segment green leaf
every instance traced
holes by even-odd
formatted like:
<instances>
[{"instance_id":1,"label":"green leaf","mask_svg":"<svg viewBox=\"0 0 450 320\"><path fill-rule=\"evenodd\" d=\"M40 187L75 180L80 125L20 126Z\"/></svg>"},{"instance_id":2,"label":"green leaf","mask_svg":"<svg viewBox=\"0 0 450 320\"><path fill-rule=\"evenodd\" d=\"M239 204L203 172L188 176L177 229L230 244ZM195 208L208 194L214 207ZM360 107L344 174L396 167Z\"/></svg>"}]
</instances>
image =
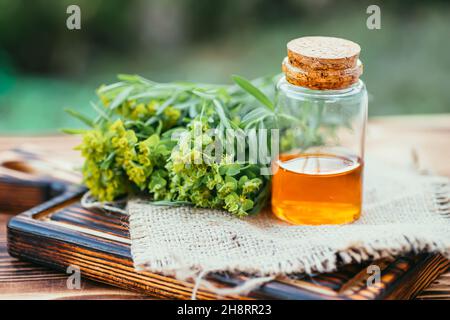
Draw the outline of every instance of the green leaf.
<instances>
[{"instance_id":1,"label":"green leaf","mask_svg":"<svg viewBox=\"0 0 450 320\"><path fill-rule=\"evenodd\" d=\"M219 171L221 175L233 176L239 174L241 170L242 165L238 164L228 164L220 167Z\"/></svg>"},{"instance_id":2,"label":"green leaf","mask_svg":"<svg viewBox=\"0 0 450 320\"><path fill-rule=\"evenodd\" d=\"M122 74L118 74L117 77L119 80L128 82L132 83L151 84L155 83L138 75Z\"/></svg>"},{"instance_id":3,"label":"green leaf","mask_svg":"<svg viewBox=\"0 0 450 320\"><path fill-rule=\"evenodd\" d=\"M232 183L236 189L238 182L235 178L234 178L231 176L226 176L225 178L225 182L228 183Z\"/></svg>"},{"instance_id":4,"label":"green leaf","mask_svg":"<svg viewBox=\"0 0 450 320\"><path fill-rule=\"evenodd\" d=\"M249 211L249 214L255 214L260 212L267 204L268 200L270 196L270 183L266 183L263 189L259 190L258 194L254 200L254 204L253 208Z\"/></svg>"},{"instance_id":5,"label":"green leaf","mask_svg":"<svg viewBox=\"0 0 450 320\"><path fill-rule=\"evenodd\" d=\"M81 114L78 112L74 110L67 108L63 110L69 114L73 117L79 120L84 123L88 126L90 127L94 127L94 125L93 121L86 116Z\"/></svg>"},{"instance_id":6,"label":"green leaf","mask_svg":"<svg viewBox=\"0 0 450 320\"><path fill-rule=\"evenodd\" d=\"M216 99L214 99L213 102L216 107L217 114L218 114L222 124L228 129L232 129L232 128L229 121L227 116L226 115L223 107L221 103Z\"/></svg>"},{"instance_id":7,"label":"green leaf","mask_svg":"<svg viewBox=\"0 0 450 320\"><path fill-rule=\"evenodd\" d=\"M196 89L192 90L192 93L204 99L208 100L212 100L216 98L216 95L204 91L199 89Z\"/></svg>"},{"instance_id":8,"label":"green leaf","mask_svg":"<svg viewBox=\"0 0 450 320\"><path fill-rule=\"evenodd\" d=\"M242 210L247 211L253 208L254 204L252 200L248 199L245 199L242 204Z\"/></svg>"},{"instance_id":9,"label":"green leaf","mask_svg":"<svg viewBox=\"0 0 450 320\"><path fill-rule=\"evenodd\" d=\"M148 143L149 147L156 147L158 144L160 140L159 136L156 134L155 134L151 136L146 140L146 143Z\"/></svg>"},{"instance_id":10,"label":"green leaf","mask_svg":"<svg viewBox=\"0 0 450 320\"><path fill-rule=\"evenodd\" d=\"M115 98L108 107L112 110L116 108L122 104L127 98L132 91L133 89L134 88L130 86L122 90Z\"/></svg>"},{"instance_id":11,"label":"green leaf","mask_svg":"<svg viewBox=\"0 0 450 320\"><path fill-rule=\"evenodd\" d=\"M159 115L163 113L165 109L175 102L179 94L179 92L175 92L171 97L172 98L167 99L160 107L158 107L157 111L157 115Z\"/></svg>"},{"instance_id":12,"label":"green leaf","mask_svg":"<svg viewBox=\"0 0 450 320\"><path fill-rule=\"evenodd\" d=\"M82 134L86 133L88 130L82 129L75 129L67 128L64 128L60 129L60 131L67 134L71 134L75 135Z\"/></svg>"},{"instance_id":13,"label":"green leaf","mask_svg":"<svg viewBox=\"0 0 450 320\"><path fill-rule=\"evenodd\" d=\"M301 120L295 117L285 113L281 113L276 116L280 119L284 119L292 122L293 123L300 125L302 124Z\"/></svg>"},{"instance_id":14,"label":"green leaf","mask_svg":"<svg viewBox=\"0 0 450 320\"><path fill-rule=\"evenodd\" d=\"M240 125L244 128L248 129L257 124L263 121L268 118L277 116L275 114L275 113L265 108L256 108L249 112L249 113L245 114Z\"/></svg>"},{"instance_id":15,"label":"green leaf","mask_svg":"<svg viewBox=\"0 0 450 320\"><path fill-rule=\"evenodd\" d=\"M109 121L111 120L109 116L97 105L95 103L91 102L91 105L94 110L98 113L99 117L107 121Z\"/></svg>"},{"instance_id":16,"label":"green leaf","mask_svg":"<svg viewBox=\"0 0 450 320\"><path fill-rule=\"evenodd\" d=\"M97 89L97 93L99 94L103 94L109 91L117 89L126 85L124 82L119 82L108 85L104 85Z\"/></svg>"},{"instance_id":17,"label":"green leaf","mask_svg":"<svg viewBox=\"0 0 450 320\"><path fill-rule=\"evenodd\" d=\"M239 187L241 187L249 180L247 176L242 176L239 180Z\"/></svg>"},{"instance_id":18,"label":"green leaf","mask_svg":"<svg viewBox=\"0 0 450 320\"><path fill-rule=\"evenodd\" d=\"M115 152L111 152L108 156L102 163L100 167L103 170L105 170L109 168L115 156Z\"/></svg>"},{"instance_id":19,"label":"green leaf","mask_svg":"<svg viewBox=\"0 0 450 320\"><path fill-rule=\"evenodd\" d=\"M151 179L150 183L148 186L149 189L153 191L156 190L160 189L166 186L167 184L167 180L157 175L153 175Z\"/></svg>"},{"instance_id":20,"label":"green leaf","mask_svg":"<svg viewBox=\"0 0 450 320\"><path fill-rule=\"evenodd\" d=\"M249 81L237 75L233 75L232 78L235 83L245 91L252 95L253 96L264 105L270 109L270 110L274 110L274 106L272 102L262 91L257 88Z\"/></svg>"},{"instance_id":21,"label":"green leaf","mask_svg":"<svg viewBox=\"0 0 450 320\"><path fill-rule=\"evenodd\" d=\"M161 200L157 201L150 201L149 203L153 205L162 206L193 206L193 203L188 201L176 201L164 200Z\"/></svg>"}]
</instances>

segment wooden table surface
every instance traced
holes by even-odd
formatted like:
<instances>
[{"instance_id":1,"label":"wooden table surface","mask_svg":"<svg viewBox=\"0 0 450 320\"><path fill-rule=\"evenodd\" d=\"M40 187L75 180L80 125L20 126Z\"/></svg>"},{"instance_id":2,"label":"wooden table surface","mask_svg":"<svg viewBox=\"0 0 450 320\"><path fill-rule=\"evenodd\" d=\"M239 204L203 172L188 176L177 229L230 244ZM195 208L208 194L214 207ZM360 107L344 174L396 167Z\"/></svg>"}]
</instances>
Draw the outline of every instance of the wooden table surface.
<instances>
[{"instance_id":1,"label":"wooden table surface","mask_svg":"<svg viewBox=\"0 0 450 320\"><path fill-rule=\"evenodd\" d=\"M367 138L367 156L376 156L393 163L409 166L450 177L450 114L442 115L401 116L377 118L370 119ZM9 215L0 213L0 299L145 299L149 298L142 295L83 279L79 290L67 288L67 274L57 272L9 257L6 248L6 225ZM70 136L38 136L32 137L0 136L0 152L13 148L25 146L53 155L57 158L66 159L75 163L82 163L78 153L71 149L79 143L79 138ZM450 269L418 296L417 299L450 299Z\"/></svg>"}]
</instances>

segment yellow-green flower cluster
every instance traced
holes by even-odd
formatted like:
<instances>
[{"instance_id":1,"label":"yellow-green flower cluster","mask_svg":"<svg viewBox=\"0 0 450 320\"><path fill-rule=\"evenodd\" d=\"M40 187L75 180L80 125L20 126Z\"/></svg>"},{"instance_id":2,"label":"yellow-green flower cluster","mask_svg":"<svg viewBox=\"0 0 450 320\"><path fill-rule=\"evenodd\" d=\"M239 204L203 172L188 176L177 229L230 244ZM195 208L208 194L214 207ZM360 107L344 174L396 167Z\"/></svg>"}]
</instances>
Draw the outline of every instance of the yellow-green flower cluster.
<instances>
[{"instance_id":1,"label":"yellow-green flower cluster","mask_svg":"<svg viewBox=\"0 0 450 320\"><path fill-rule=\"evenodd\" d=\"M126 101L120 105L117 109L117 113L121 115L124 118L134 120L142 120L144 121L155 115L158 104L157 101L152 101L148 103L138 102L135 99L130 101Z\"/></svg>"},{"instance_id":2,"label":"yellow-green flower cluster","mask_svg":"<svg viewBox=\"0 0 450 320\"><path fill-rule=\"evenodd\" d=\"M83 171L86 185L91 190L92 194L102 201L110 201L123 194L130 189L136 188L142 191L149 188L150 177L155 167L155 163L159 163L161 166L165 166L166 159L170 153L164 144L160 142L159 136L155 134L142 141L139 141L134 131L126 128L121 120L118 120L108 126L105 133L97 129L86 132L83 138L83 142L79 147L85 160Z\"/></svg>"},{"instance_id":3,"label":"yellow-green flower cluster","mask_svg":"<svg viewBox=\"0 0 450 320\"><path fill-rule=\"evenodd\" d=\"M78 148L81 152L85 160L82 171L84 176L84 181L86 185L91 191L92 194L102 201L111 201L125 192L126 180L121 171L116 167L104 165L111 159L111 153L112 151L107 139L100 130L96 129L85 133L82 143Z\"/></svg>"},{"instance_id":4,"label":"yellow-green flower cluster","mask_svg":"<svg viewBox=\"0 0 450 320\"><path fill-rule=\"evenodd\" d=\"M232 155L217 155L211 148L224 135L210 136L210 128L220 131L230 128L245 128L250 123L256 123L251 111L246 105L248 101L253 101L243 92L229 86L203 85L188 83L171 83L161 84L133 75L121 75L119 82L98 88L97 94L101 103L93 105L98 115L93 121L73 111L72 114L89 126L90 130L84 132L82 143L78 148L85 159L83 170L84 180L91 193L101 201L111 201L126 194L137 193L149 196L152 200L173 203L189 203L199 207L222 208L237 216L243 216L257 212L267 203L270 179L261 176L258 165L243 163L235 163ZM188 135L172 141L171 136L181 130L187 131ZM283 141L286 146L291 141Z\"/></svg>"},{"instance_id":5,"label":"yellow-green flower cluster","mask_svg":"<svg viewBox=\"0 0 450 320\"><path fill-rule=\"evenodd\" d=\"M254 206L253 199L263 186L263 180L256 175L252 168L248 169L239 164L232 163L230 157L224 156L219 163L212 161L205 161L205 154L195 147L201 136L200 145L203 147L213 142L213 138L205 133L209 128L206 121L196 120L192 121L189 127L190 131L183 134L176 148L172 151L170 159L166 167L168 174L169 195L172 200L189 202L199 207L222 208L238 216L245 216Z\"/></svg>"},{"instance_id":6,"label":"yellow-green flower cluster","mask_svg":"<svg viewBox=\"0 0 450 320\"><path fill-rule=\"evenodd\" d=\"M163 121L165 129L167 129L171 128L176 125L176 124L180 118L181 114L180 110L177 109L171 106L169 106L163 110Z\"/></svg>"},{"instance_id":7,"label":"yellow-green flower cluster","mask_svg":"<svg viewBox=\"0 0 450 320\"><path fill-rule=\"evenodd\" d=\"M158 109L164 105L164 101L157 100L143 101L144 100L139 101L135 99L126 100L117 107L114 111L123 119L127 119L135 121L141 121L145 122L153 117L157 117L162 123L165 130L171 128L177 124L181 117L181 111L172 106L165 106L163 111L159 114L157 114ZM100 100L107 109L111 105L111 100L105 94L98 92L98 95Z\"/></svg>"}]
</instances>

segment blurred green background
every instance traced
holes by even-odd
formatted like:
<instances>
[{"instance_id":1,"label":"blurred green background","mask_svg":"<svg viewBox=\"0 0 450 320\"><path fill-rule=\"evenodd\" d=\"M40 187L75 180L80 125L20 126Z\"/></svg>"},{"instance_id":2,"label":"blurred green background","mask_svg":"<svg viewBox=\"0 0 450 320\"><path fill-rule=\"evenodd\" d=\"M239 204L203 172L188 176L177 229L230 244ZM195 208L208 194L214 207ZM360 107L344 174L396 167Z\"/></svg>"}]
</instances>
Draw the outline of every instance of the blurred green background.
<instances>
[{"instance_id":1,"label":"blurred green background","mask_svg":"<svg viewBox=\"0 0 450 320\"><path fill-rule=\"evenodd\" d=\"M139 0L0 0L0 133L52 133L63 127L79 125L62 111L67 106L88 114L92 112L88 102L94 98L94 90L99 84L114 82L116 73L137 73L156 81L190 80L202 82L229 83L231 74L238 74L251 78L280 72L280 64L286 53L285 43L292 38L308 35L324 35L344 37L358 42L362 47L361 59L365 65L364 79L370 92L370 115L381 115L450 112L449 74L450 70L450 3L445 1L379 1L285 0L281 1L255 0L238 1L176 0L155 1ZM71 30L66 29L66 9L69 4L78 4L81 9L82 30ZM381 30L369 30L366 26L367 6L374 3L381 7Z\"/></svg>"}]
</instances>

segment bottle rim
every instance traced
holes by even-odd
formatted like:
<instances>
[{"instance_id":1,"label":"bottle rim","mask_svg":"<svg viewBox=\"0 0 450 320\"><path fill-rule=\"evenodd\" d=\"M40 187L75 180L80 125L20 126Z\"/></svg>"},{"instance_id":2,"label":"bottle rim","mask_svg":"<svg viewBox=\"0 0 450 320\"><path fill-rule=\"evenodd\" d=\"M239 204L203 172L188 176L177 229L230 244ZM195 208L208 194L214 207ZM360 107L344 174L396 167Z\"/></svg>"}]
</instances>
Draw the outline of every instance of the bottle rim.
<instances>
[{"instance_id":1,"label":"bottle rim","mask_svg":"<svg viewBox=\"0 0 450 320\"><path fill-rule=\"evenodd\" d=\"M283 75L277 84L277 89L285 92L293 96L303 97L322 98L342 98L351 96L359 94L365 87L364 82L360 79L355 83L348 87L343 89L326 89L322 90L312 89L292 84L287 81L285 76Z\"/></svg>"}]
</instances>

